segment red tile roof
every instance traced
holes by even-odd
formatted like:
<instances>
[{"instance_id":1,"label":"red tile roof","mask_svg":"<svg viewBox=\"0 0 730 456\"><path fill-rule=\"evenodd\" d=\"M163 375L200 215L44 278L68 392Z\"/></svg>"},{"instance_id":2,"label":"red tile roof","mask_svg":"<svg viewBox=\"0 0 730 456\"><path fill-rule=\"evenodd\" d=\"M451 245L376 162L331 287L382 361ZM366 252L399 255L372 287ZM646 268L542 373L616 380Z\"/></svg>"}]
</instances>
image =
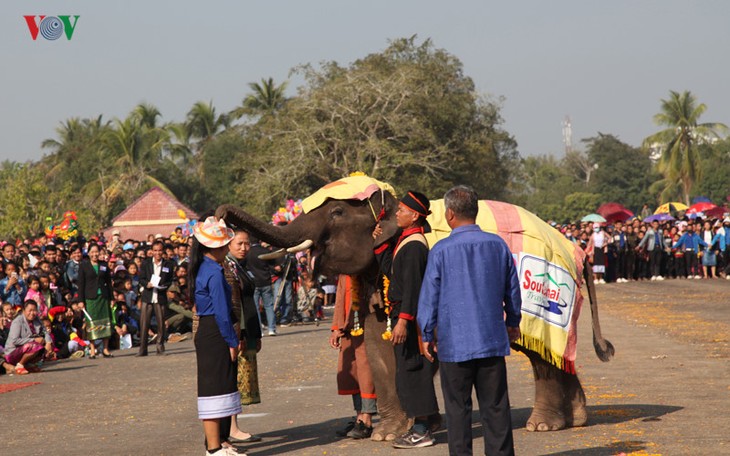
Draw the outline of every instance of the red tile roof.
<instances>
[{"instance_id":1,"label":"red tile roof","mask_svg":"<svg viewBox=\"0 0 730 456\"><path fill-rule=\"evenodd\" d=\"M121 239L145 240L149 234L161 234L165 237L169 237L176 227L186 222L186 219L198 219L198 215L188 207L180 202L172 195L166 192L159 187L154 187L142 195L112 220L112 226L103 230L105 237L109 239L114 230L119 230ZM185 214L185 218L180 217L179 211Z\"/></svg>"}]
</instances>

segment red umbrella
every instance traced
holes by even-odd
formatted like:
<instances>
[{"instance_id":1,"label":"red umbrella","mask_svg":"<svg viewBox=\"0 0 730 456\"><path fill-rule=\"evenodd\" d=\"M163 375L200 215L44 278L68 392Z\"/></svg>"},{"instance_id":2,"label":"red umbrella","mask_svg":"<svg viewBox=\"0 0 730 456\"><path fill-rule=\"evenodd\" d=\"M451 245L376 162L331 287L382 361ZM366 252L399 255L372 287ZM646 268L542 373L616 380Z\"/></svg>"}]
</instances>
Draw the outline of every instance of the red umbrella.
<instances>
[{"instance_id":1,"label":"red umbrella","mask_svg":"<svg viewBox=\"0 0 730 456\"><path fill-rule=\"evenodd\" d=\"M614 223L618 221L624 222L630 218L634 216L634 215L629 209L625 209L620 211L614 212L605 216L604 217L608 223Z\"/></svg>"},{"instance_id":2,"label":"red umbrella","mask_svg":"<svg viewBox=\"0 0 730 456\"><path fill-rule=\"evenodd\" d=\"M709 202L698 202L689 207L686 211L686 214L695 214L701 212L705 212L718 206L714 204Z\"/></svg>"},{"instance_id":3,"label":"red umbrella","mask_svg":"<svg viewBox=\"0 0 730 456\"><path fill-rule=\"evenodd\" d=\"M728 211L726 207L717 206L715 207L704 211L705 216L711 218L721 218L725 215L723 214Z\"/></svg>"},{"instance_id":4,"label":"red umbrella","mask_svg":"<svg viewBox=\"0 0 730 456\"><path fill-rule=\"evenodd\" d=\"M607 220L608 223L612 223L616 221L624 221L635 215L631 211L621 204L615 202L603 203L596 212Z\"/></svg>"}]
</instances>

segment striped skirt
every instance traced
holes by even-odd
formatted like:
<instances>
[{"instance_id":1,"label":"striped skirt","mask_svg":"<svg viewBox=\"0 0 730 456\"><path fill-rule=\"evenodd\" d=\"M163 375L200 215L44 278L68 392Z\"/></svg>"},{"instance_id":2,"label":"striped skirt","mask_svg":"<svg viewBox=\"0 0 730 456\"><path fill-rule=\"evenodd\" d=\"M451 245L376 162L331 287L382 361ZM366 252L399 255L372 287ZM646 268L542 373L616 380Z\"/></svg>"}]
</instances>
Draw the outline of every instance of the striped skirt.
<instances>
[{"instance_id":1,"label":"striped skirt","mask_svg":"<svg viewBox=\"0 0 730 456\"><path fill-rule=\"evenodd\" d=\"M242 413L241 400L237 382L237 363L231 362L229 348L222 336L214 316L201 316L194 340L196 349L198 388L198 419L212 419L228 417Z\"/></svg>"}]
</instances>

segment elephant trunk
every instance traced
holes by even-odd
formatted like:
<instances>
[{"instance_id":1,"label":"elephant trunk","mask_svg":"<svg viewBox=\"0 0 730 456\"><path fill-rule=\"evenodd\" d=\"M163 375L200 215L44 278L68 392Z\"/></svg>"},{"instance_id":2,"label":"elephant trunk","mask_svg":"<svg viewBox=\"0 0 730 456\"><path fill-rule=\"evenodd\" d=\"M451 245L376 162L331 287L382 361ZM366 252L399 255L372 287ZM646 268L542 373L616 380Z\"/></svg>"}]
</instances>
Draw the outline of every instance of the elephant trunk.
<instances>
[{"instance_id":1,"label":"elephant trunk","mask_svg":"<svg viewBox=\"0 0 730 456\"><path fill-rule=\"evenodd\" d=\"M225 220L227 223L246 230L252 235L274 246L281 247L292 247L300 245L312 237L306 235L300 224L293 222L285 226L274 226L264 222L236 206L226 204L218 207L215 214L217 218Z\"/></svg>"},{"instance_id":2,"label":"elephant trunk","mask_svg":"<svg viewBox=\"0 0 730 456\"><path fill-rule=\"evenodd\" d=\"M595 286L592 269L592 265L586 260L584 263L583 273L590 303L592 319L593 339L593 343L596 354L601 361L606 362L611 360L615 353L615 349L611 342L604 338L602 335L598 312L598 305Z\"/></svg>"}]
</instances>

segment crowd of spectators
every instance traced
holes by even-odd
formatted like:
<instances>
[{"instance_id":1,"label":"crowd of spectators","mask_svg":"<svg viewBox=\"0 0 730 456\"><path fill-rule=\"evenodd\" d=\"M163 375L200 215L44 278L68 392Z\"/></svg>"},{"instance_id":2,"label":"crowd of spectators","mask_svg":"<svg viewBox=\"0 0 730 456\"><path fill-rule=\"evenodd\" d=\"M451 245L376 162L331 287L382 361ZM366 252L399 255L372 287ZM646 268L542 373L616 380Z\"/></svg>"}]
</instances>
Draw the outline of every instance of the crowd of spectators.
<instances>
[{"instance_id":1,"label":"crowd of spectators","mask_svg":"<svg viewBox=\"0 0 730 456\"><path fill-rule=\"evenodd\" d=\"M0 319L0 357L4 367L0 372L22 374L39 370L44 363L64 358L95 358L102 340L89 340L93 322L79 295L79 273L82 263L89 260L88 253L91 245L99 246L99 269L110 271L113 297L110 301L111 329L109 349L125 349L140 345L143 337L152 344L161 333L169 342L178 342L191 336L194 307L188 295L188 259L189 241L178 229L167 237L150 234L146 240L121 239L117 230L108 241L102 235L65 241L42 238L0 243L0 301L2 308ZM265 327L310 321L318 323L324 317L322 309L328 296L323 292L324 278L311 277L306 256L297 257L289 256L279 260L244 266L249 270L259 268L257 272L269 287L272 301L265 299L260 302L261 320ZM174 263L174 280L165 291L167 299L162 323L153 318L147 334L141 334L141 296L140 273L143 261L152 261L155 243L163 243L163 259ZM105 344L104 357L110 357ZM273 313L265 312L270 303ZM165 331L160 331L160 324L165 325Z\"/></svg>"},{"instance_id":2,"label":"crowd of spectators","mask_svg":"<svg viewBox=\"0 0 730 456\"><path fill-rule=\"evenodd\" d=\"M730 217L710 218L681 216L674 220L644 222L638 216L623 222L605 223L583 222L559 225L554 222L549 222L570 240L577 243L584 249L593 268L596 283L616 282L621 283L646 280L657 281L668 279L707 279L724 278L730 281Z\"/></svg>"}]
</instances>

